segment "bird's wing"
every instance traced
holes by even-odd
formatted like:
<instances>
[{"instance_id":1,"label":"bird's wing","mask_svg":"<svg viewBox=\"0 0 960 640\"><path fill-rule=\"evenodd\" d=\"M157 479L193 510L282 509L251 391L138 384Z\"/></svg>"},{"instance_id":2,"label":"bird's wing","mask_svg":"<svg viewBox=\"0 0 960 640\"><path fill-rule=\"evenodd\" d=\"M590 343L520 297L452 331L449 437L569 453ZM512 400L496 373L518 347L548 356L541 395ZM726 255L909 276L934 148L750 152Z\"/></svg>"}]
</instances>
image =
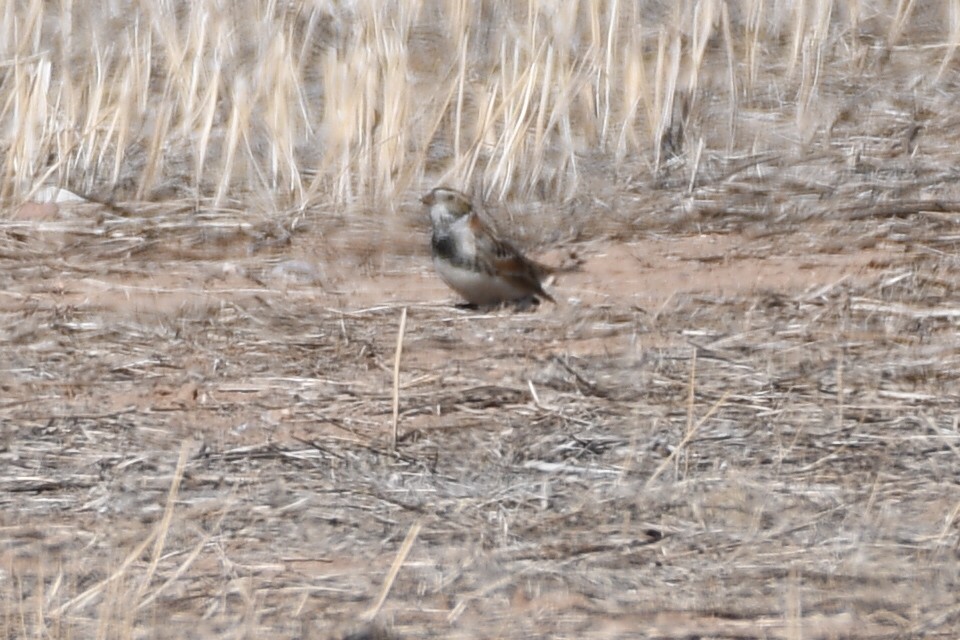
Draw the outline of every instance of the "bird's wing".
<instances>
[{"instance_id":1,"label":"bird's wing","mask_svg":"<svg viewBox=\"0 0 960 640\"><path fill-rule=\"evenodd\" d=\"M505 279L522 289L553 302L553 298L543 290L541 280L551 272L551 268L529 259L510 243L496 237L478 216L472 216L470 222L471 229L474 233L476 245L476 258L480 267L486 272Z\"/></svg>"}]
</instances>

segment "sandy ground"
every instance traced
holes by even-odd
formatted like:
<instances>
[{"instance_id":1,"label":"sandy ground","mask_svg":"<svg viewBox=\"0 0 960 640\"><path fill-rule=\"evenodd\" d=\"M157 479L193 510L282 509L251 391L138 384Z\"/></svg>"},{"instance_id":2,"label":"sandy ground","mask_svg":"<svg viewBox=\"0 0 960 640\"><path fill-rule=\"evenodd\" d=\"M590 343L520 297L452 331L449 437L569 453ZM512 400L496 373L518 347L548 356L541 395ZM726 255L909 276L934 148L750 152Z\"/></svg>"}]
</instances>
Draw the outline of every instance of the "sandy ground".
<instances>
[{"instance_id":1,"label":"sandy ground","mask_svg":"<svg viewBox=\"0 0 960 640\"><path fill-rule=\"evenodd\" d=\"M105 627L134 636L409 637L742 637L747 638L954 637L958 624L958 360L953 208L935 202L906 213L825 217L778 229L730 219L703 223L643 222L628 232L549 245L521 232L534 256L557 263L576 253L583 267L552 285L559 302L528 313L463 311L431 270L421 211L351 224L318 213L291 229L243 217L154 210L133 221L84 206L35 219L13 216L2 224L2 288L2 557L7 635L29 635L41 627L83 636ZM399 445L391 450L393 368L400 314L408 308L399 379Z\"/></svg>"}]
</instances>

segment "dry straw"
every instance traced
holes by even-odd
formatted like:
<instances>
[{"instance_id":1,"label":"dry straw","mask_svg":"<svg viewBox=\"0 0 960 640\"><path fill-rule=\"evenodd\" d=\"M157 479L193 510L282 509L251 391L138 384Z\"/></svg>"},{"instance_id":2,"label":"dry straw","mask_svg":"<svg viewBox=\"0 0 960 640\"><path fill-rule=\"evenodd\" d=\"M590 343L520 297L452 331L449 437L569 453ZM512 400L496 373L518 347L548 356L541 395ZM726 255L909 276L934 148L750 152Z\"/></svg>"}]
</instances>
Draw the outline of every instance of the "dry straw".
<instances>
[{"instance_id":1,"label":"dry straw","mask_svg":"<svg viewBox=\"0 0 960 640\"><path fill-rule=\"evenodd\" d=\"M416 540L422 527L422 523L418 521L412 524L406 535L388 572L385 577L383 585L377 598L373 605L360 617L363 619L369 621L374 619L380 612L388 596L396 578Z\"/></svg>"},{"instance_id":2,"label":"dry straw","mask_svg":"<svg viewBox=\"0 0 960 640\"><path fill-rule=\"evenodd\" d=\"M399 420L400 378L400 371L401 357L407 317L407 308L403 307L401 314L397 337L393 371L392 400L391 441L391 447L395 450L398 442Z\"/></svg>"},{"instance_id":3,"label":"dry straw","mask_svg":"<svg viewBox=\"0 0 960 640\"><path fill-rule=\"evenodd\" d=\"M729 103L724 148L736 146L740 94L754 85L758 68L778 53L765 50L771 32L789 26L788 72L801 69L796 115L803 131L836 14L833 2L767 3L746 0L735 25L730 2L687 0L655 14L626 2L435 3L363 1L335 7L316 2L290 6L252 0L223 5L212 2L187 3L175 11L161 2L121 8L108 4L88 5L68 0L57 5L31 0L23 10L8 9L0 15L4 81L0 87L0 121L10 134L2 150L3 198L18 198L48 182L115 199L153 200L177 195L219 206L248 199L302 208L312 202L394 201L397 195L423 181L486 185L485 197L514 194L571 197L583 179L578 157L610 151L619 163L641 158L656 170L681 150L676 145L705 91L722 91ZM887 37L892 47L908 23L914 3L899 3ZM726 74L726 87L714 80L718 72Z\"/></svg>"}]
</instances>

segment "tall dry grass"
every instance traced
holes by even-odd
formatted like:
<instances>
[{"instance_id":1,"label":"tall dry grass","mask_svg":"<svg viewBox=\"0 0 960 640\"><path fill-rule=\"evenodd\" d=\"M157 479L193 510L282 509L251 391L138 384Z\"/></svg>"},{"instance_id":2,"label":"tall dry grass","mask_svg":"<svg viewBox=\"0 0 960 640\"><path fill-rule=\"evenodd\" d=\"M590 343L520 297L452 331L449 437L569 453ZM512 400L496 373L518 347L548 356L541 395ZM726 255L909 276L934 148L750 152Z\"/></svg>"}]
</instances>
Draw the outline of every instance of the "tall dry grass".
<instances>
[{"instance_id":1,"label":"tall dry grass","mask_svg":"<svg viewBox=\"0 0 960 640\"><path fill-rule=\"evenodd\" d=\"M628 162L655 173L676 157L695 165L704 148L733 153L757 151L754 137L738 135L744 105L749 106L761 80L776 79L781 113L793 119L796 141L808 140L819 125L814 105L825 63L842 70L860 67L871 51L894 47L910 24L914 1L765 0L653 2L532 0L528 2L417 0L298 3L258 0L141 3L11 0L0 14L0 160L2 201L17 202L47 184L117 200L136 201L188 198L212 206L260 200L272 206L303 207L320 202L394 202L399 192L441 180L481 188L489 198L510 195L567 198L580 187L586 159L601 157L613 168ZM960 38L957 2L945 2L941 76ZM721 107L723 125L704 135L696 126L707 100ZM866 21L887 31L884 40L868 41L861 28Z\"/></svg>"}]
</instances>

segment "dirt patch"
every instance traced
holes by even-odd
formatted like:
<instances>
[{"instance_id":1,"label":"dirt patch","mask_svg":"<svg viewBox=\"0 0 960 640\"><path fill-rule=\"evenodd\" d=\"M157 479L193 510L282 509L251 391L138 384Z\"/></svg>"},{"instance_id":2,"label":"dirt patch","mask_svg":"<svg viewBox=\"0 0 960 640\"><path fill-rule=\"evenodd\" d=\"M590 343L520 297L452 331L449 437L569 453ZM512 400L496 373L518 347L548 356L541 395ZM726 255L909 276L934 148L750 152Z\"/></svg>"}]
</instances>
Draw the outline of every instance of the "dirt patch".
<instances>
[{"instance_id":1,"label":"dirt patch","mask_svg":"<svg viewBox=\"0 0 960 640\"><path fill-rule=\"evenodd\" d=\"M168 619L171 636L198 625L207 634L255 613L249 629L290 637L303 628L326 634L357 630L423 637L433 628L506 637L549 634L618 637L640 627L668 638L699 634L785 637L801 626L810 637L918 632L955 609L958 373L953 266L939 218L917 216L907 243L897 221L822 222L774 235L741 230L645 229L626 239L599 239L533 253L552 262L574 249L584 260L582 271L564 274L553 288L560 302L528 313L463 311L432 272L423 229L401 227L395 247L363 241L391 233L368 225L326 234L323 222L266 245L254 221L234 220L231 240L210 244L215 229L188 228L158 244L96 232L80 221L26 235L21 222L8 222L3 233L2 359L5 544L0 563L30 601L45 593L50 620L123 613L145 583L151 615ZM401 307L408 309L399 387L399 448L390 450L394 356ZM407 554L372 628L363 623L399 554ZM212 590L223 596L213 613L192 612L193 594ZM163 537L157 580L148 579L150 544Z\"/></svg>"}]
</instances>

